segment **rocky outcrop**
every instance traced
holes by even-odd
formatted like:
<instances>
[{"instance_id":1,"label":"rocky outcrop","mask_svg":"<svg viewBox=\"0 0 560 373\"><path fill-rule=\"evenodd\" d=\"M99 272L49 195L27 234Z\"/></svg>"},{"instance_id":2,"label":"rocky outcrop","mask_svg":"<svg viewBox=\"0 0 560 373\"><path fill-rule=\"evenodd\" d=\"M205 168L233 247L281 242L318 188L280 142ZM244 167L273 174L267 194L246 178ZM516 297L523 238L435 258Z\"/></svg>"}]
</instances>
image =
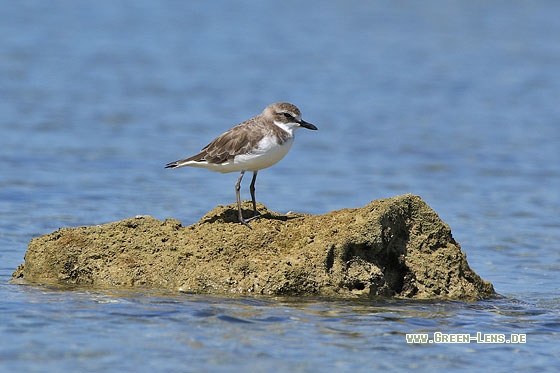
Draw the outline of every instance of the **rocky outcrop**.
<instances>
[{"instance_id":1,"label":"rocky outcrop","mask_svg":"<svg viewBox=\"0 0 560 373\"><path fill-rule=\"evenodd\" d=\"M175 219L158 220L148 216L141 216L103 225L61 229L31 240L24 262L13 274L13 278L32 283L75 284L96 287L146 287L172 289L186 292L224 294L316 295L338 297L371 296L392 296L421 299L447 299L474 300L494 295L492 284L483 280L470 268L458 243L453 239L450 229L419 196L404 195L388 199L376 200L361 208L334 211L324 215L279 214L257 205L264 217L251 222L252 230L238 223L236 205L220 206L211 211L196 224L184 227ZM243 207L250 215L251 205L245 201Z\"/></svg>"}]
</instances>

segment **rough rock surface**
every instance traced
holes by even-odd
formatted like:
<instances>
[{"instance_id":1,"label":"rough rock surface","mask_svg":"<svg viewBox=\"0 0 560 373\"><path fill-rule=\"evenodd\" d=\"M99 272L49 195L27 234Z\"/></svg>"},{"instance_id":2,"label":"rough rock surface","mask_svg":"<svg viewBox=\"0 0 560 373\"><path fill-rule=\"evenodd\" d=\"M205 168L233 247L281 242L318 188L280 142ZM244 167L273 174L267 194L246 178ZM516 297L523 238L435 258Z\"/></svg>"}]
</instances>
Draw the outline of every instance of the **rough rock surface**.
<instances>
[{"instance_id":1,"label":"rough rock surface","mask_svg":"<svg viewBox=\"0 0 560 373\"><path fill-rule=\"evenodd\" d=\"M392 198L374 201L362 208L338 210L324 215L278 214L258 205L264 217L251 222L252 230L236 222L236 205L218 206L192 226L184 227L175 219L158 220L149 216L143 216L97 226L64 228L31 240L24 262L13 274L13 279L22 279L31 283L77 284L98 287L130 287L137 286L169 289L198 293L229 294L315 295L339 297L368 296L394 296L421 299L449 299L474 300L494 295L493 284L483 280L470 268L458 243L453 239L450 229L419 196L404 195ZM250 202L244 202L245 214L250 214Z\"/></svg>"}]
</instances>

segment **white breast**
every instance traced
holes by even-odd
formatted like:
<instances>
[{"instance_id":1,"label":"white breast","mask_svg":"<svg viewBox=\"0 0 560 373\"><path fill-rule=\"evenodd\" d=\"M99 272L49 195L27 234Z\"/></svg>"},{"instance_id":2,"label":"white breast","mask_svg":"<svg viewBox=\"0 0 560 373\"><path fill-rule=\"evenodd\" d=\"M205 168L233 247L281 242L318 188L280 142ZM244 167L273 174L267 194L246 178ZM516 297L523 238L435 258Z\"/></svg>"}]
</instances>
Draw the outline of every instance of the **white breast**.
<instances>
[{"instance_id":1,"label":"white breast","mask_svg":"<svg viewBox=\"0 0 560 373\"><path fill-rule=\"evenodd\" d=\"M294 138L292 137L280 145L273 138L267 137L258 143L257 148L250 153L237 156L234 159L233 164L239 167L234 171L239 171L243 170L252 171L260 170L271 166L280 161L289 151L293 143Z\"/></svg>"}]
</instances>

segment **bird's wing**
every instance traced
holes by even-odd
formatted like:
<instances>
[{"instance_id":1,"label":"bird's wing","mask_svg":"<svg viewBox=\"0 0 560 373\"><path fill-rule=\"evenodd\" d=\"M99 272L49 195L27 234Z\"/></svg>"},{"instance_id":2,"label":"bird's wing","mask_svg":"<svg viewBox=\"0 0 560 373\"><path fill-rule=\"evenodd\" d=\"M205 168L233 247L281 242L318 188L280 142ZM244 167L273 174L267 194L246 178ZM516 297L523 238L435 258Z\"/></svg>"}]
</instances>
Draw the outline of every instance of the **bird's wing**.
<instances>
[{"instance_id":1,"label":"bird's wing","mask_svg":"<svg viewBox=\"0 0 560 373\"><path fill-rule=\"evenodd\" d=\"M263 126L254 117L232 128L216 138L202 149L200 153L188 159L192 161L205 161L209 163L219 164L231 160L237 155L249 153L267 133L263 131Z\"/></svg>"}]
</instances>

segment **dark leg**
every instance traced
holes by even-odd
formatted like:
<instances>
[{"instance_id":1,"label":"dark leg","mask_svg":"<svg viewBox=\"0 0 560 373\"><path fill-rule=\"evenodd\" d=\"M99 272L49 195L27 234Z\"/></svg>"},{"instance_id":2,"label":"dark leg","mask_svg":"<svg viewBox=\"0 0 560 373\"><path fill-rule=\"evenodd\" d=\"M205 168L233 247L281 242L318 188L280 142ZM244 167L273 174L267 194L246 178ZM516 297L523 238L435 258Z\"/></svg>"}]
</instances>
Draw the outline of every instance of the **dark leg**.
<instances>
[{"instance_id":1,"label":"dark leg","mask_svg":"<svg viewBox=\"0 0 560 373\"><path fill-rule=\"evenodd\" d=\"M255 189L255 184L258 172L259 171L254 171L253 174L252 181L250 185L250 191L252 199L253 209L253 215L252 219L259 217L260 215L257 210L256 206Z\"/></svg>"},{"instance_id":2,"label":"dark leg","mask_svg":"<svg viewBox=\"0 0 560 373\"><path fill-rule=\"evenodd\" d=\"M249 228L251 229L251 228L247 221L243 218L242 213L241 205L240 192L240 188L242 179L244 175L245 171L243 170L240 175L235 185L237 203L238 207L238 216L239 222L245 225Z\"/></svg>"},{"instance_id":3,"label":"dark leg","mask_svg":"<svg viewBox=\"0 0 560 373\"><path fill-rule=\"evenodd\" d=\"M254 171L252 181L250 185L250 190L252 199L253 209L253 216L250 218L245 220L247 222L257 218L260 218L261 216L258 212L256 207L255 190L255 183L258 171Z\"/></svg>"}]
</instances>

